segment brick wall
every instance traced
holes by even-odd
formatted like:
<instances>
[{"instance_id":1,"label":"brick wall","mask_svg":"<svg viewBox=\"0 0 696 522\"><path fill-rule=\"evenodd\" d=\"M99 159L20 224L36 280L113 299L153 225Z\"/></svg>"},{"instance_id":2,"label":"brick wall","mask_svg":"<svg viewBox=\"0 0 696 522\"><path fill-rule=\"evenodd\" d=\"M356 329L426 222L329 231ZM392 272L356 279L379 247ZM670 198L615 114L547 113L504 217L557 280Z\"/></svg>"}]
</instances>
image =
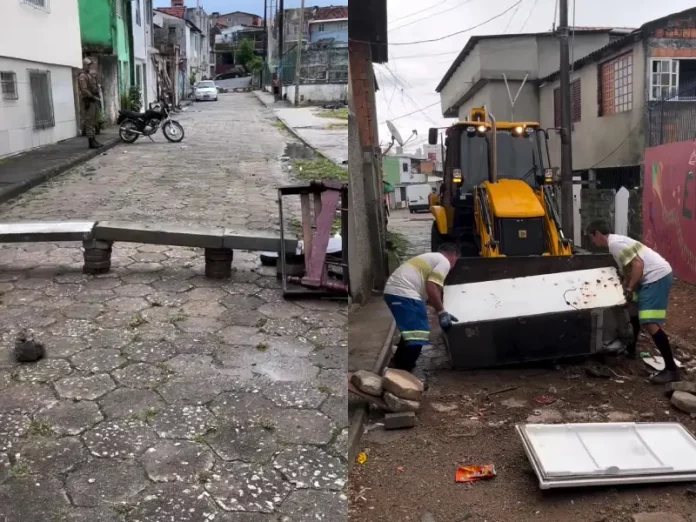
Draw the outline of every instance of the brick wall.
<instances>
[{"instance_id":1,"label":"brick wall","mask_svg":"<svg viewBox=\"0 0 696 522\"><path fill-rule=\"evenodd\" d=\"M374 79L372 67L371 54L369 44L357 42L349 42L349 60L354 101L354 109L362 147L377 147L379 143L377 135L377 123L374 118L375 112L370 109L374 102Z\"/></svg>"}]
</instances>

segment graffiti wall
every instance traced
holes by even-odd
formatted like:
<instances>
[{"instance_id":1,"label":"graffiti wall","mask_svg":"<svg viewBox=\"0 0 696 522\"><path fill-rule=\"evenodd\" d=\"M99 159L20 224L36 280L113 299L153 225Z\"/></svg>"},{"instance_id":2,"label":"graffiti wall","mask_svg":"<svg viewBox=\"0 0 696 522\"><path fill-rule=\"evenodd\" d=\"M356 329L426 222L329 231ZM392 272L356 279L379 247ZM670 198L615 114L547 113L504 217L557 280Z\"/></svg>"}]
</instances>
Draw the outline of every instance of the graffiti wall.
<instances>
[{"instance_id":1,"label":"graffiti wall","mask_svg":"<svg viewBox=\"0 0 696 522\"><path fill-rule=\"evenodd\" d=\"M645 156L645 176L643 198L643 242L658 252L670 262L677 277L696 284L696 140L664 145L647 149Z\"/></svg>"}]
</instances>

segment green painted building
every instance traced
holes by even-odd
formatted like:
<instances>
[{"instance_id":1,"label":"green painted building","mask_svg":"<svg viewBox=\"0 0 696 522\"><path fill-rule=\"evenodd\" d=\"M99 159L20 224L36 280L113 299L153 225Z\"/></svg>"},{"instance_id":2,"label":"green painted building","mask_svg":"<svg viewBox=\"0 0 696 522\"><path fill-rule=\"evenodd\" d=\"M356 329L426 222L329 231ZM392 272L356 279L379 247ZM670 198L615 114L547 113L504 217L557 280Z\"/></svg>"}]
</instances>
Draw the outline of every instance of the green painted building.
<instances>
[{"instance_id":1,"label":"green painted building","mask_svg":"<svg viewBox=\"0 0 696 522\"><path fill-rule=\"evenodd\" d=\"M117 74L115 79L117 90L120 95L126 94L131 83L130 72L133 61L132 48L130 41L130 0L79 0L80 23L83 54L97 59L99 71L104 78L104 85L107 81L113 81L112 74Z\"/></svg>"},{"instance_id":2,"label":"green painted building","mask_svg":"<svg viewBox=\"0 0 696 522\"><path fill-rule=\"evenodd\" d=\"M394 187L400 184L400 180L401 164L400 157L384 156L383 159L383 180L387 183Z\"/></svg>"}]
</instances>

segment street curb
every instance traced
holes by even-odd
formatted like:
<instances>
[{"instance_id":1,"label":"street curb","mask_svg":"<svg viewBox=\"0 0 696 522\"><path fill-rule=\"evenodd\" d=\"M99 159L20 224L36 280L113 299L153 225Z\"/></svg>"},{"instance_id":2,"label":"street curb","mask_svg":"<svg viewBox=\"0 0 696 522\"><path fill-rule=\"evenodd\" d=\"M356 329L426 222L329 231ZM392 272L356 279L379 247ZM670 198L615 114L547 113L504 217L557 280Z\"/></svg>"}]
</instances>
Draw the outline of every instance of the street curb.
<instances>
[{"instance_id":1,"label":"street curb","mask_svg":"<svg viewBox=\"0 0 696 522\"><path fill-rule=\"evenodd\" d=\"M288 130L288 131L305 145L313 150L317 154L339 166L344 167L342 164L337 162L323 154L318 147L313 144L302 136L295 128L288 124L286 120L276 114L275 113L275 118L283 124ZM258 100L266 107L270 109L274 109L271 105L267 104L257 93L259 91L252 91Z\"/></svg>"},{"instance_id":2,"label":"street curb","mask_svg":"<svg viewBox=\"0 0 696 522\"><path fill-rule=\"evenodd\" d=\"M355 411L350 421L348 437L348 472L350 472L355 461L359 444L363 435L364 427L369 411L369 404L364 406ZM389 356L391 349L392 341L396 327L394 320L392 320L387 336L383 344L372 371L380 376L390 360Z\"/></svg>"},{"instance_id":3,"label":"street curb","mask_svg":"<svg viewBox=\"0 0 696 522\"><path fill-rule=\"evenodd\" d=\"M259 102L267 108L273 108L260 96L259 91L260 90L254 90L250 91L252 92Z\"/></svg>"},{"instance_id":4,"label":"street curb","mask_svg":"<svg viewBox=\"0 0 696 522\"><path fill-rule=\"evenodd\" d=\"M78 157L67 160L61 164L37 173L28 179L10 186L6 188L0 189L0 204L1 204L13 199L35 187L44 183L60 175L66 171L90 160L94 158L117 145L121 141L118 136L103 143L103 147L96 149L90 149L86 152Z\"/></svg>"}]
</instances>

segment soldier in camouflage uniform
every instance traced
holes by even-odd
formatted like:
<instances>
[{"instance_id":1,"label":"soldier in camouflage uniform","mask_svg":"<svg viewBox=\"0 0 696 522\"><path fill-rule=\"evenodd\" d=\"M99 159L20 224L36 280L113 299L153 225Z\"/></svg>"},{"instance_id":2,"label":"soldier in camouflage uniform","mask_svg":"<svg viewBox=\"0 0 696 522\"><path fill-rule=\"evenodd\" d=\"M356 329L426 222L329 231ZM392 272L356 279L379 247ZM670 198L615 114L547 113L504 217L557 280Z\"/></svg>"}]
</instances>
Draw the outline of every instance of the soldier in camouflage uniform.
<instances>
[{"instance_id":1,"label":"soldier in camouflage uniform","mask_svg":"<svg viewBox=\"0 0 696 522\"><path fill-rule=\"evenodd\" d=\"M95 140L95 128L97 124L97 118L99 97L98 92L98 85L96 80L89 72L92 61L86 57L83 61L83 69L78 78L79 93L81 102L81 111L83 118L86 136L88 137L89 147L95 149L104 146Z\"/></svg>"}]
</instances>

